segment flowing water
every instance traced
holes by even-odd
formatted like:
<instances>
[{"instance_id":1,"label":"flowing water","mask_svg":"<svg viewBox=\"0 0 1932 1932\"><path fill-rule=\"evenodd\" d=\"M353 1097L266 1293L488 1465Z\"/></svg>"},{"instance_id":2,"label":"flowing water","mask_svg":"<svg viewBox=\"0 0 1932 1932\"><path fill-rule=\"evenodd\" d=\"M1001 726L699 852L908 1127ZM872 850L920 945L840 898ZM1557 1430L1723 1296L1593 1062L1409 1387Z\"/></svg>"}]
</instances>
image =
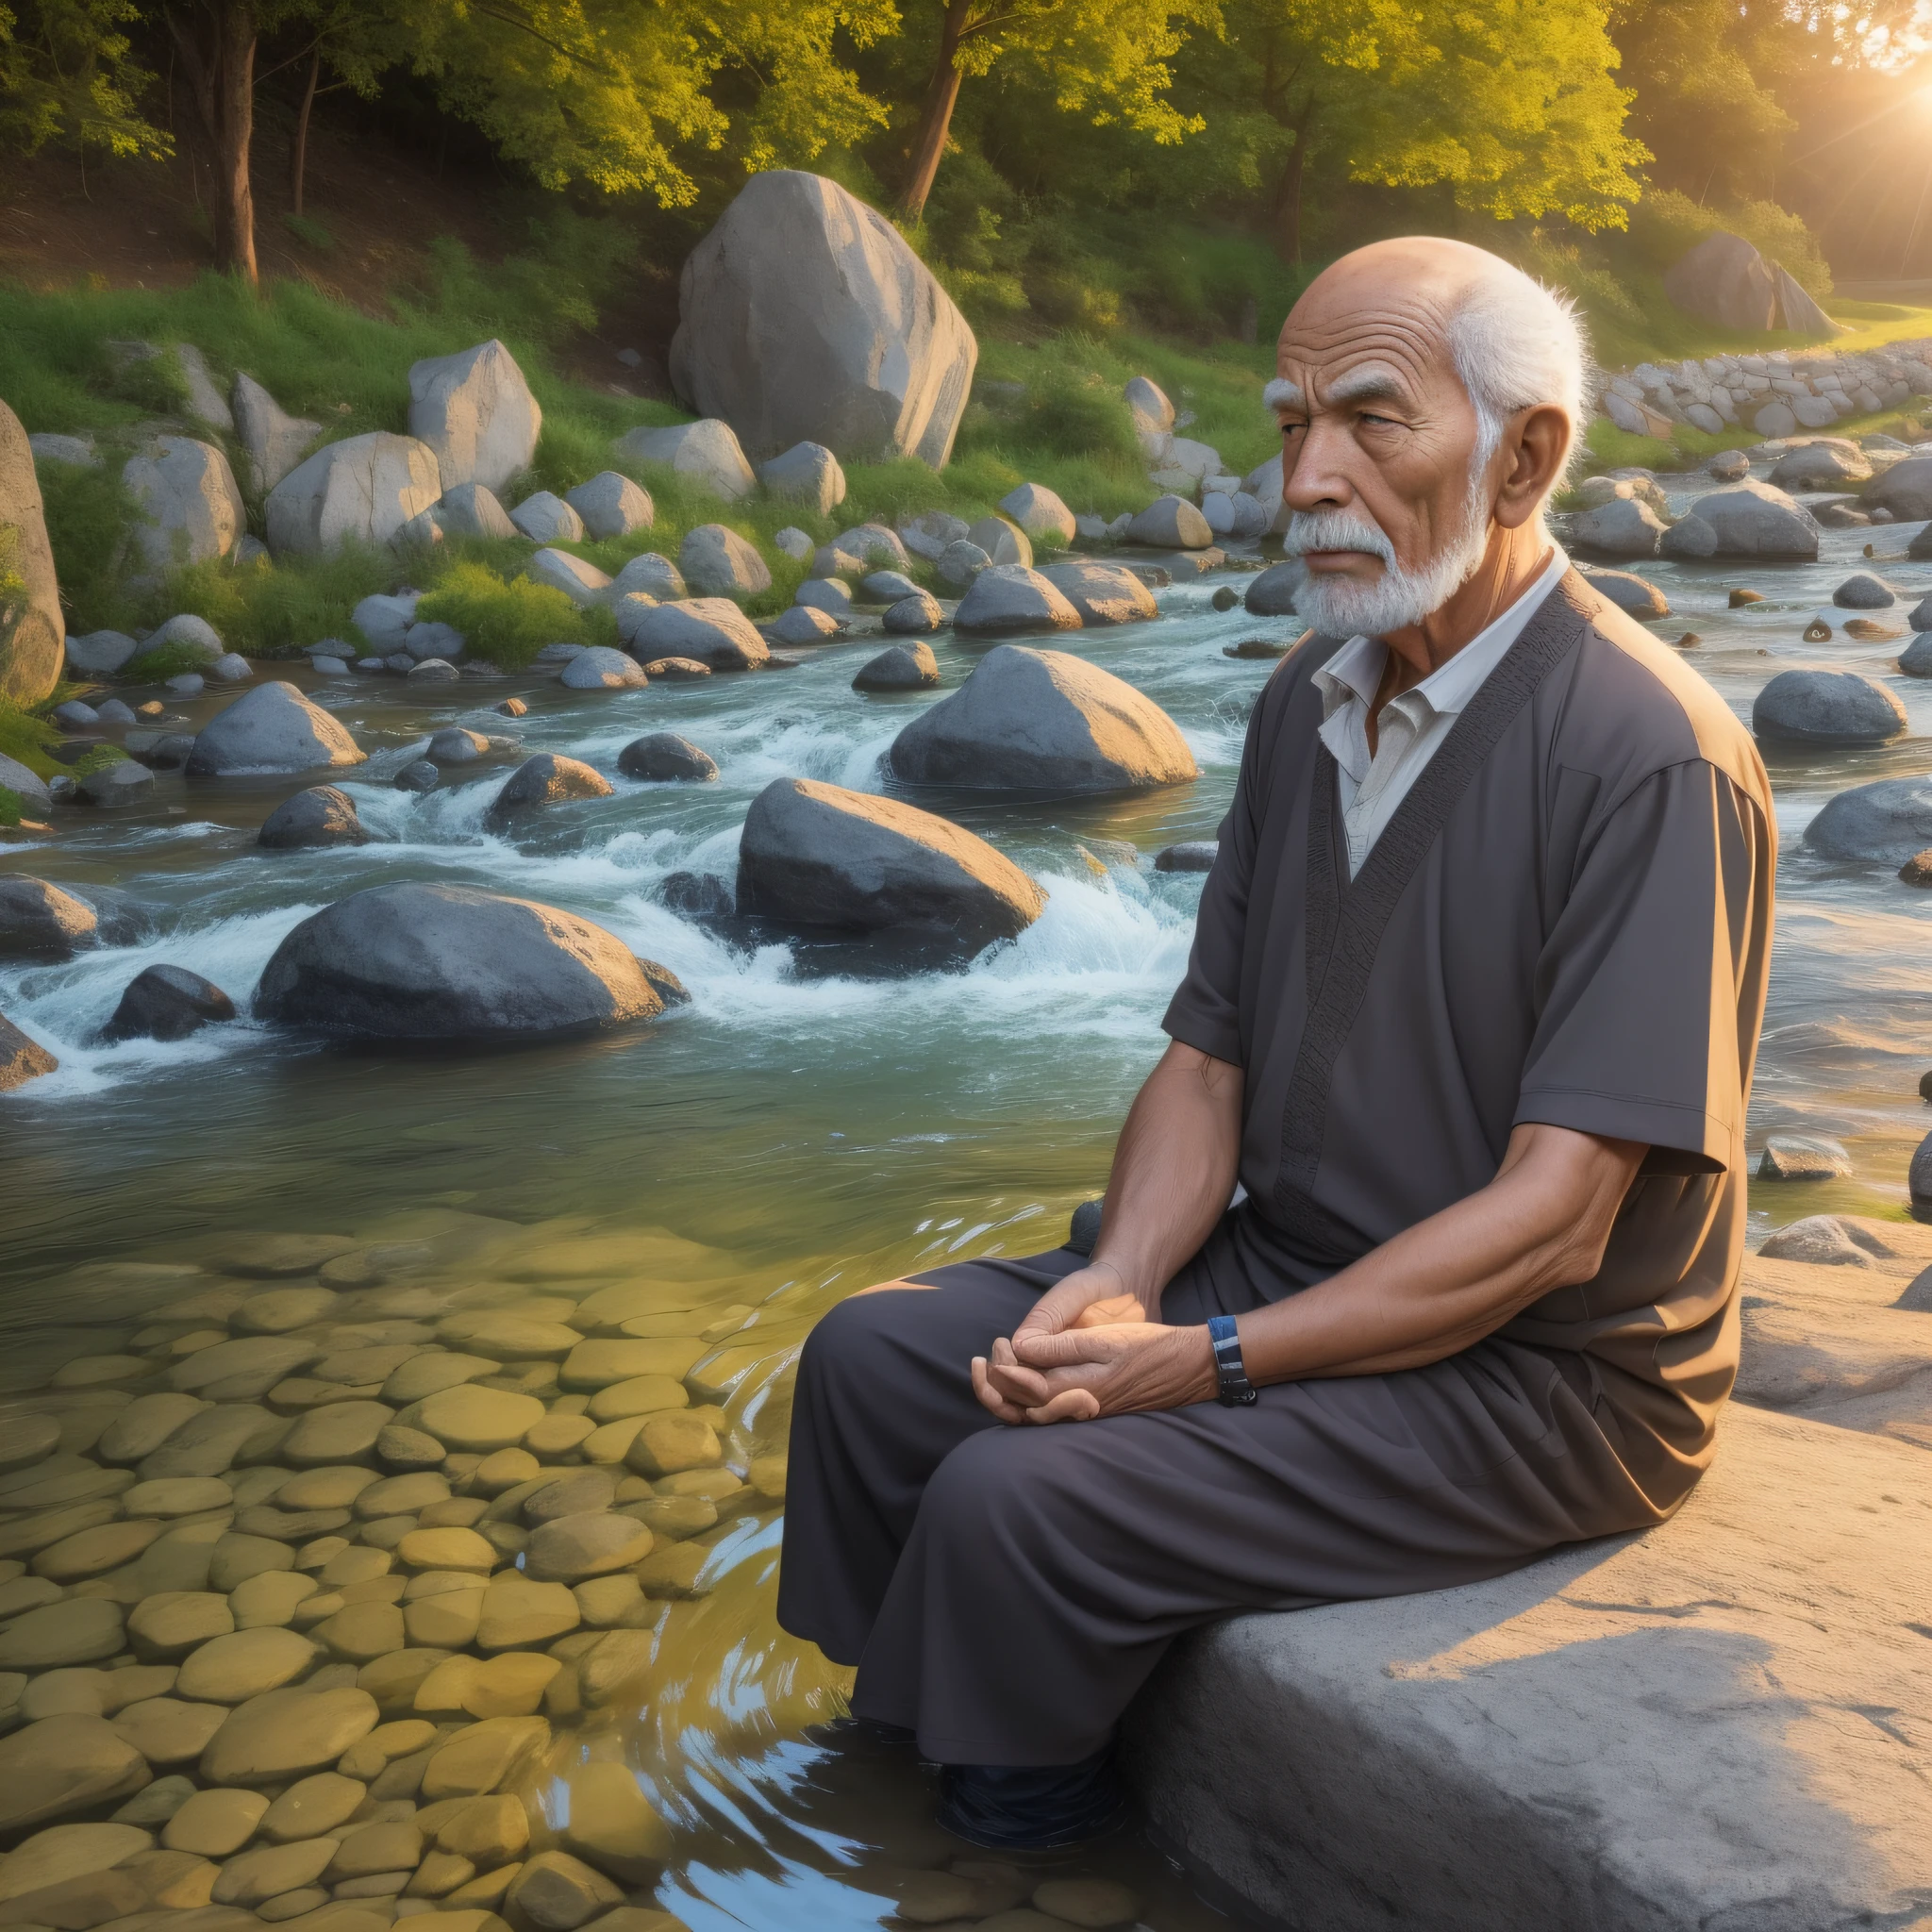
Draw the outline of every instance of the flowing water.
<instances>
[{"instance_id":1,"label":"flowing water","mask_svg":"<svg viewBox=\"0 0 1932 1932\"><path fill-rule=\"evenodd\" d=\"M110 817L63 812L58 839L8 847L8 869L124 889L153 911L155 938L58 965L0 969L0 1009L59 1055L60 1071L0 1100L5 1182L0 1387L32 1391L62 1361L132 1345L168 1291L154 1269L202 1260L245 1231L312 1231L379 1240L467 1230L464 1265L485 1280L580 1295L659 1254L723 1340L708 1365L740 1459L783 1450L786 1367L812 1315L867 1281L958 1257L1057 1246L1072 1206L1101 1189L1122 1111L1162 1046L1158 1019L1185 964L1199 878L1152 871L1159 846L1210 836L1230 794L1247 712L1270 665L1227 658L1222 647L1294 626L1210 608L1215 579L1162 591L1158 622L1074 637L1071 647L1141 688L1174 716L1203 768L1197 783L1138 798L1088 801L921 797L991 840L1041 880L1050 903L1031 930L960 972L876 978L798 973L784 947L739 952L658 904L654 888L673 870L730 872L747 802L774 776L805 775L874 791L891 736L932 697L865 698L849 688L875 638L818 649L795 671L609 694L570 694L534 675L432 689L285 674L343 719L373 759L340 778L379 842L324 853L261 853L254 830L294 784L219 786L162 774L152 807ZM1896 673L1905 612L1932 583L1932 569L1900 561L1910 529L1826 533L1816 566L1655 565L1674 609L1658 635L1700 634L1687 656L1742 717L1768 675L1796 663L1855 668L1888 681L1911 712L1912 735L1886 749L1781 759L1773 766L1784 842L1778 942L1750 1130L1828 1134L1853 1153L1850 1181L1753 1186L1754 1233L1821 1208L1901 1213L1908 1155L1924 1131L1924 951L1932 903L1880 868L1826 864L1804 848L1802 826L1836 790L1924 767L1932 690ZM645 1707L615 1713L600 1749L637 1766L677 1829L677 1851L657 1895L693 1928L875 1925L893 1912L892 1873L939 1863L927 1787L903 1758L823 1747L806 1729L838 1710L841 1675L777 1633L771 1615L779 1515L753 1500L709 1533L704 1593L664 1613ZM465 882L545 900L594 919L684 978L693 1003L655 1025L570 1044L459 1057L346 1053L285 1039L242 1021L175 1044L91 1042L136 971L167 960L202 972L242 1003L277 942L304 915L363 886L406 877ZM511 838L486 830L483 811L513 756L445 774L445 789L419 798L389 784L432 729L454 723L516 736L523 751L565 750L614 775L615 796L556 809ZM643 786L613 774L619 747L648 729L680 731L719 761L714 786ZM1210 1924L1214 1916L1150 1853L1126 1849L1091 1866L1128 1879L1156 1932ZM1830 591L1857 567L1885 571L1904 593L1887 641L1846 641ZM944 639L935 647L950 688L977 655ZM1821 607L1835 625L1829 644L1799 641ZM528 716L507 721L491 708L510 692L529 699ZM1761 590L1768 602L1728 610L1731 585ZM224 700L180 706L192 730Z\"/></svg>"}]
</instances>

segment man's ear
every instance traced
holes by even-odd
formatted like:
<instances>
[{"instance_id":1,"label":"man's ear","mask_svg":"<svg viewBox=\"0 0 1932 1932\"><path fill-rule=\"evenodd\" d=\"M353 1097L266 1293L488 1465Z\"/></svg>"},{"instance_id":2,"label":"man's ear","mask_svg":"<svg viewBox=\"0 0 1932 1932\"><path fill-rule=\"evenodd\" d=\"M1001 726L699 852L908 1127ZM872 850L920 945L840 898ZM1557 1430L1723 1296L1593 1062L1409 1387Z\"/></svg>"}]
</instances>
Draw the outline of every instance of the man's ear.
<instances>
[{"instance_id":1,"label":"man's ear","mask_svg":"<svg viewBox=\"0 0 1932 1932\"><path fill-rule=\"evenodd\" d=\"M1506 468L1494 512L1495 522L1511 530L1526 524L1556 483L1571 448L1572 427L1565 411L1553 405L1539 405L1512 415L1505 429L1503 441Z\"/></svg>"}]
</instances>

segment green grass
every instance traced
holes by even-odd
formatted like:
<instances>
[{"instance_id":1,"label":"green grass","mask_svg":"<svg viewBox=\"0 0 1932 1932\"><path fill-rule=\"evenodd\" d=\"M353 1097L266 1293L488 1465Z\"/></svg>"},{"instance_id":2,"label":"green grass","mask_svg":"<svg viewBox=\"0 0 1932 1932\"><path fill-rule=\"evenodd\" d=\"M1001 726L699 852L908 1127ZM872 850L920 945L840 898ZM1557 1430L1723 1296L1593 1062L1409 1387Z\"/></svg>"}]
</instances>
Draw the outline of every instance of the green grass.
<instances>
[{"instance_id":1,"label":"green grass","mask_svg":"<svg viewBox=\"0 0 1932 1932\"><path fill-rule=\"evenodd\" d=\"M124 669L116 681L131 684L158 683L175 676L205 672L208 662L205 653L185 642L175 641L138 655Z\"/></svg>"},{"instance_id":2,"label":"green grass","mask_svg":"<svg viewBox=\"0 0 1932 1932\"><path fill-rule=\"evenodd\" d=\"M75 777L81 778L113 768L127 759L128 755L117 746L102 744L88 752L69 769Z\"/></svg>"},{"instance_id":3,"label":"green grass","mask_svg":"<svg viewBox=\"0 0 1932 1932\"><path fill-rule=\"evenodd\" d=\"M25 801L20 794L6 787L0 785L0 827L11 828L20 825L25 815Z\"/></svg>"},{"instance_id":4,"label":"green grass","mask_svg":"<svg viewBox=\"0 0 1932 1932\"><path fill-rule=\"evenodd\" d=\"M61 741L61 733L41 712L72 693L62 690L45 702L45 707L24 708L4 694L0 694L0 752L44 778L54 776L63 769L51 756L52 749Z\"/></svg>"},{"instance_id":5,"label":"green grass","mask_svg":"<svg viewBox=\"0 0 1932 1932\"><path fill-rule=\"evenodd\" d=\"M444 571L438 586L418 606L418 619L448 624L464 635L467 651L509 670L526 666L546 644L555 641L589 642L582 612L562 591L519 576L505 579L478 561L458 561Z\"/></svg>"}]
</instances>

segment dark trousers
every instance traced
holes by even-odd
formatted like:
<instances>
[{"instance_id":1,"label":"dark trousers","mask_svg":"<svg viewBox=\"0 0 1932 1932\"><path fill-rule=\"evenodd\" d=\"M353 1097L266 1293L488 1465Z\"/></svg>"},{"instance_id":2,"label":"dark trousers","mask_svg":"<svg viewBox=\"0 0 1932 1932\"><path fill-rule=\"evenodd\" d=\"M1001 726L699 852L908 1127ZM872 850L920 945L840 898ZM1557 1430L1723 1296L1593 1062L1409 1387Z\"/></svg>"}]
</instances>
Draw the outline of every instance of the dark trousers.
<instances>
[{"instance_id":1,"label":"dark trousers","mask_svg":"<svg viewBox=\"0 0 1932 1932\"><path fill-rule=\"evenodd\" d=\"M1655 1521L1592 1414L1592 1379L1585 1357L1492 1339L1424 1370L1273 1385L1251 1408L1200 1406L1047 1427L1001 1425L974 1398L969 1362L1019 1324L1040 1293L1084 1262L1066 1248L1021 1260L966 1262L914 1278L933 1286L852 1297L824 1316L803 1348L791 1431L778 1622L857 1673L854 1713L915 1729L924 1757L942 1762L1014 1765L1071 1764L1106 1745L1123 1710L1178 1634L1231 1613L1413 1592L1499 1575L1557 1545ZM1182 1325L1262 1305L1239 1270L1216 1264L1213 1241L1165 1291L1159 1318Z\"/></svg>"}]
</instances>

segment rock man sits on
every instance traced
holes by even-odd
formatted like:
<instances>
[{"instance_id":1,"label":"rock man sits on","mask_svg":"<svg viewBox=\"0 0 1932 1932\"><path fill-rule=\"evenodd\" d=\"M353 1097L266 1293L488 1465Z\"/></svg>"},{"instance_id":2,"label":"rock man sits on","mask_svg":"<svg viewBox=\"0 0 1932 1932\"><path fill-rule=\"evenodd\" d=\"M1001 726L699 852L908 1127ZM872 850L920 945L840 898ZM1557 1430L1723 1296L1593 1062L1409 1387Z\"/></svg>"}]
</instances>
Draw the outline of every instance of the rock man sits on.
<instances>
[{"instance_id":1,"label":"rock man sits on","mask_svg":"<svg viewBox=\"0 0 1932 1932\"><path fill-rule=\"evenodd\" d=\"M1768 782L1750 739L1708 685L1574 573L1542 522L1583 418L1587 351L1570 305L1491 255L1446 240L1395 240L1359 250L1322 274L1287 318L1266 399L1282 426L1289 550L1307 562L1299 609L1314 625L1260 692L1161 1058L1126 1117L1093 1249L953 1264L849 1298L806 1343L794 1407L779 1620L856 1673L855 1718L908 1732L942 1771L941 1823L979 1845L1042 1848L1096 1835L1120 1813L1109 1752L1122 1711L1177 1635L1218 1617L1455 1586L1502 1574L1557 1545L1661 1523L1707 1468L1738 1361L1746 1097L1765 995L1776 843Z\"/></svg>"}]
</instances>

